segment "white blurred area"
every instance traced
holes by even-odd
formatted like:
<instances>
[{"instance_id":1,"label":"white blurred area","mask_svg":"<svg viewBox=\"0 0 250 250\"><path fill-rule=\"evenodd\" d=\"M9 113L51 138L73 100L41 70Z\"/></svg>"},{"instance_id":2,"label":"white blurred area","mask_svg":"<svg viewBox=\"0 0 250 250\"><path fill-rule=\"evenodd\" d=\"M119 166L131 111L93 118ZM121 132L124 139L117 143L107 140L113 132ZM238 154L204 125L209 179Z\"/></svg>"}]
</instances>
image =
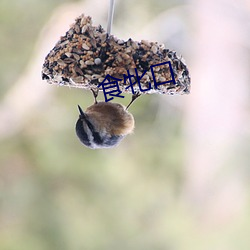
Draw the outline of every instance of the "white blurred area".
<instances>
[{"instance_id":1,"label":"white blurred area","mask_svg":"<svg viewBox=\"0 0 250 250\"><path fill-rule=\"evenodd\" d=\"M215 228L219 225L227 225L240 218L248 204L247 175L250 165L250 103L249 99L250 65L250 2L241 0L193 0L187 1L186 5L166 10L147 23L148 16L142 9L130 7L136 2L129 0L127 4L129 9L127 24L120 29L114 18L113 34L126 40L130 37L136 40L146 39L165 43L167 48L169 43L176 50L178 54L182 54L189 68L191 77L191 95L173 98L161 96L159 111L163 116L170 104L183 112L183 134L185 146L184 179L182 198L187 208L200 226L206 228ZM94 24L101 24L106 28L108 1L90 0L82 2L66 4L57 9L42 31L36 46L34 53L26 70L1 101L0 106L0 138L5 139L20 131L27 121L37 109L43 110L43 105L53 93L54 89L41 81L41 69L45 56L78 15L84 12L92 17ZM116 0L116 5L120 4L122 0Z\"/></svg>"},{"instance_id":2,"label":"white blurred area","mask_svg":"<svg viewBox=\"0 0 250 250\"><path fill-rule=\"evenodd\" d=\"M247 181L244 176L244 172L250 165L244 157L250 146L249 141L250 112L249 107L249 55L250 13L245 1L222 0L218 1L202 1L192 1L193 19L195 29L192 37L193 43L191 62L192 86L192 93L189 99L186 117L187 127L187 184L185 192L190 201L195 212L199 212L207 223L219 224L223 222L229 222L241 214L247 201L246 187Z\"/></svg>"}]
</instances>

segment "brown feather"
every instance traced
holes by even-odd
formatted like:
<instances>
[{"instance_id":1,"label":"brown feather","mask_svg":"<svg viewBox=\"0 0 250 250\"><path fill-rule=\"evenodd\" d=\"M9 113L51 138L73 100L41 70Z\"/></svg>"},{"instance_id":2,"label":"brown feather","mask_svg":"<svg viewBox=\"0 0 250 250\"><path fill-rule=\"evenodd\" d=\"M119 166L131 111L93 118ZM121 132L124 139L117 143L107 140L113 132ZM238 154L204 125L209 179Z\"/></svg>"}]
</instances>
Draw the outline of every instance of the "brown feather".
<instances>
[{"instance_id":1,"label":"brown feather","mask_svg":"<svg viewBox=\"0 0 250 250\"><path fill-rule=\"evenodd\" d=\"M126 135L132 133L132 132L134 128L134 119L132 115L127 111L123 105L117 103L105 102L99 102L87 108L85 113L90 119L98 131L103 131L105 130L112 135Z\"/></svg>"}]
</instances>

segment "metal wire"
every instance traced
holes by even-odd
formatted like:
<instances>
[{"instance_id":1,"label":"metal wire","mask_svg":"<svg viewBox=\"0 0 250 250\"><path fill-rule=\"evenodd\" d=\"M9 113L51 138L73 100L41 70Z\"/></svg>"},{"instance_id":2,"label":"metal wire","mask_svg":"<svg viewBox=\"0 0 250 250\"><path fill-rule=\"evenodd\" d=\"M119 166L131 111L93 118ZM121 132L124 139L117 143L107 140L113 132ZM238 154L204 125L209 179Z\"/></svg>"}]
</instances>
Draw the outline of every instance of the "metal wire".
<instances>
[{"instance_id":1,"label":"metal wire","mask_svg":"<svg viewBox=\"0 0 250 250\"><path fill-rule=\"evenodd\" d=\"M115 3L115 0L110 0L110 4L109 8L108 17L107 32L109 35L111 32L113 20L114 10Z\"/></svg>"}]
</instances>

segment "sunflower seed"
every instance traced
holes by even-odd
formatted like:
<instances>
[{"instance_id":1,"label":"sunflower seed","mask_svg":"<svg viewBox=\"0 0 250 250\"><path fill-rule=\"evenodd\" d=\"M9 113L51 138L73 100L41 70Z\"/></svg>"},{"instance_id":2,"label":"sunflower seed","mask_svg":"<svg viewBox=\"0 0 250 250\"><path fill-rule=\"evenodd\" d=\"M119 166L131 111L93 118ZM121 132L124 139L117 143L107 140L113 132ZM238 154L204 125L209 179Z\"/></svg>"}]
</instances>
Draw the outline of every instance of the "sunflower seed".
<instances>
[{"instance_id":1,"label":"sunflower seed","mask_svg":"<svg viewBox=\"0 0 250 250\"><path fill-rule=\"evenodd\" d=\"M82 47L83 49L88 50L91 48L86 44L84 43L83 42Z\"/></svg>"}]
</instances>

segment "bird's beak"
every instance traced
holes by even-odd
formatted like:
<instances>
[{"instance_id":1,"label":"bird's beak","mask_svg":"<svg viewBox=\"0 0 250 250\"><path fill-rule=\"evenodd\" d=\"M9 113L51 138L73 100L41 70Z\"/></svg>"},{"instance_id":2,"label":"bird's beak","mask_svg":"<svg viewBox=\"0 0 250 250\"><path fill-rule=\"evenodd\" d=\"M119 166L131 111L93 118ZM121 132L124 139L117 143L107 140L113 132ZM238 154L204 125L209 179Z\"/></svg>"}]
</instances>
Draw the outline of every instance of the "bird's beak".
<instances>
[{"instance_id":1,"label":"bird's beak","mask_svg":"<svg viewBox=\"0 0 250 250\"><path fill-rule=\"evenodd\" d=\"M78 109L80 114L80 118L86 118L85 114L79 105L78 104Z\"/></svg>"}]
</instances>

